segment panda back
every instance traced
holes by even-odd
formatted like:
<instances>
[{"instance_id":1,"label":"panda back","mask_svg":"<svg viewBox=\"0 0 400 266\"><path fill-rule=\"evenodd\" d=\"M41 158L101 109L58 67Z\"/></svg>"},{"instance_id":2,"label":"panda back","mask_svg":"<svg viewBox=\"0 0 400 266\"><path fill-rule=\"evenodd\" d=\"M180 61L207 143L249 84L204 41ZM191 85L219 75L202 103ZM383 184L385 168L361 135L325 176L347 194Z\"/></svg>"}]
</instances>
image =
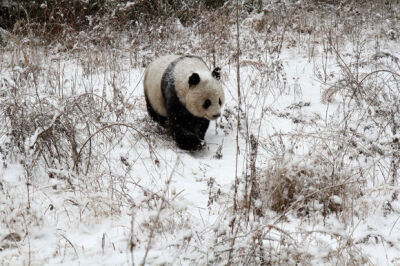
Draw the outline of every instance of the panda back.
<instances>
[{"instance_id":1,"label":"panda back","mask_svg":"<svg viewBox=\"0 0 400 266\"><path fill-rule=\"evenodd\" d=\"M168 67L173 61L181 56L175 55L167 55L159 58L152 62L148 67L145 72L144 81L143 86L144 84L144 91L151 105L156 112L162 116L167 117L167 112L163 95L161 85L162 78Z\"/></svg>"}]
</instances>

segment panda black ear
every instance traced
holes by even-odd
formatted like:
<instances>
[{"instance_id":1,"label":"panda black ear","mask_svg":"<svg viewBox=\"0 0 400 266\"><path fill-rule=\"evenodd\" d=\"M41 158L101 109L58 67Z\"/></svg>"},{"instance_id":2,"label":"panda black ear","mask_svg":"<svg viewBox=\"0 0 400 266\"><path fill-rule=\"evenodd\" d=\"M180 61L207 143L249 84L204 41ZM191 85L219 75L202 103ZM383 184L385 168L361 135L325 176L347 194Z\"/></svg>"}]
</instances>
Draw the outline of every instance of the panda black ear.
<instances>
[{"instance_id":1,"label":"panda black ear","mask_svg":"<svg viewBox=\"0 0 400 266\"><path fill-rule=\"evenodd\" d=\"M220 67L216 67L212 72L212 76L218 80L220 80L221 74L221 69Z\"/></svg>"},{"instance_id":2,"label":"panda black ear","mask_svg":"<svg viewBox=\"0 0 400 266\"><path fill-rule=\"evenodd\" d=\"M195 73L194 73L190 76L189 81L189 85L195 85L199 84L200 80L200 78L199 74Z\"/></svg>"}]
</instances>

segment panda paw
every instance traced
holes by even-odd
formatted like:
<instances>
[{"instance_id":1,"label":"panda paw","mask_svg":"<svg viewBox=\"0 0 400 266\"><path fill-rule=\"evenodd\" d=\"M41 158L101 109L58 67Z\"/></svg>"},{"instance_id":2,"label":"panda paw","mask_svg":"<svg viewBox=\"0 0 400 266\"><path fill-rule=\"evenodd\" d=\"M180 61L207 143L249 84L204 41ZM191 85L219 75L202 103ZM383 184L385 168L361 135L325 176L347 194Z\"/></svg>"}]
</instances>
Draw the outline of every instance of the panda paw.
<instances>
[{"instance_id":1,"label":"panda paw","mask_svg":"<svg viewBox=\"0 0 400 266\"><path fill-rule=\"evenodd\" d=\"M178 147L184 150L193 151L195 151L200 150L206 146L205 142L195 135L193 134L186 134L183 136L176 136L176 140Z\"/></svg>"}]
</instances>

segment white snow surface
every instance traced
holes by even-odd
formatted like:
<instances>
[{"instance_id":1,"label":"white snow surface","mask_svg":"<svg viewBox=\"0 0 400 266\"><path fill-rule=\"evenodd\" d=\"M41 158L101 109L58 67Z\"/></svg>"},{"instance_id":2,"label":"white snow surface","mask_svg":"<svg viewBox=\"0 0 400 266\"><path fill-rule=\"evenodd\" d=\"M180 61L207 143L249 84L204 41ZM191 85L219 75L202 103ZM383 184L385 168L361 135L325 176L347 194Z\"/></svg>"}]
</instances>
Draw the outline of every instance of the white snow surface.
<instances>
[{"instance_id":1,"label":"white snow surface","mask_svg":"<svg viewBox=\"0 0 400 266\"><path fill-rule=\"evenodd\" d=\"M147 114L142 90L143 67L128 64L129 52L120 51L119 69L107 68L107 63L95 70L88 71L79 62L80 58L54 57L58 61L49 67L59 67L61 89L54 88L53 96L61 93L66 97L87 93L96 93L113 102L113 86L119 86L125 102L131 104L131 109L125 109L124 123L131 123L152 141L152 153L145 139L136 133L125 128L119 139L95 139L96 164L86 177L84 171L77 173L72 169L48 167L42 162L33 169L26 169L27 162L21 162L21 157L3 158L0 165L0 265L127 265L140 264L144 259L147 248L146 265L163 265L224 264L219 256L228 254L232 237L222 244L216 240L231 234L230 223L234 217L233 206L236 165L236 110L237 98L236 69L234 64L224 66L222 79L226 97L225 111L233 114L210 125L205 138L207 145L203 151L192 153L179 150L165 132L152 122ZM385 265L400 265L400 202L390 198L394 191L399 191L398 187L392 186L380 169L376 169L376 174L368 176L362 183L365 187L361 196L332 195L332 203L341 204L352 198L355 205L343 212L332 213L324 217L317 211L304 217L290 211L284 219L277 219L282 214L266 209L263 218L251 220L235 242L236 250L245 250L250 244L251 235L259 228L271 229L270 239L263 239L265 247L276 250L282 249L281 257L285 257L283 238L288 239L294 244L293 249L308 256L310 265L336 264L331 258L339 254L351 261L355 253L367 256L366 264ZM253 66L243 54L241 70L242 107L247 116L248 130L264 144L259 146L256 165L260 177L264 176L267 168L276 158L276 152L270 149L280 135L284 141L297 134L324 137L330 122L341 120L341 95L327 103L322 101L321 91L327 87L316 78L316 72L321 69L322 49L311 59L301 47L285 47L279 57L285 78L272 79L267 72L268 65ZM288 166L298 161L308 167L307 154L320 151L307 140L283 143ZM245 141L247 124L243 118L238 142L239 148L237 168L240 184L237 197L242 199L244 178L248 172L249 155ZM0 79L4 87L13 86L11 76L24 69L0 69ZM26 142L26 150L33 146L39 135L49 128L38 128ZM327 71L336 75L340 71L332 54L328 60ZM398 43L388 42L386 51L400 57ZM55 106L59 104L43 86L39 97L48 98ZM390 200L391 211L385 213L383 206ZM374 162L358 162L368 168ZM6 143L7 138L5 134L0 137L1 143ZM316 200L315 211L322 207ZM54 123L58 114L50 114ZM18 234L18 240L9 235ZM286 264L296 264L292 259ZM263 205L261 198L256 204ZM34 160L42 160L38 155Z\"/></svg>"}]
</instances>

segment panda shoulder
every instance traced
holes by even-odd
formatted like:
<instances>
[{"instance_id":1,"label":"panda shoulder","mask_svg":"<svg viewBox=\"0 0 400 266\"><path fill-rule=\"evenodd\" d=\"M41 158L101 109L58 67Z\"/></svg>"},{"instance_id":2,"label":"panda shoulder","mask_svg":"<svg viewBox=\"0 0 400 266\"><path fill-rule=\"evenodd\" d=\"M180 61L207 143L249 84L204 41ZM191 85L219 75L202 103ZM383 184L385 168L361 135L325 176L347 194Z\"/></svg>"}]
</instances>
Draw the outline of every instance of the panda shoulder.
<instances>
[{"instance_id":1,"label":"panda shoulder","mask_svg":"<svg viewBox=\"0 0 400 266\"><path fill-rule=\"evenodd\" d=\"M180 57L177 55L166 55L158 58L151 63L150 64L147 69L149 71L161 72L161 73L165 72L169 65L175 60Z\"/></svg>"}]
</instances>

